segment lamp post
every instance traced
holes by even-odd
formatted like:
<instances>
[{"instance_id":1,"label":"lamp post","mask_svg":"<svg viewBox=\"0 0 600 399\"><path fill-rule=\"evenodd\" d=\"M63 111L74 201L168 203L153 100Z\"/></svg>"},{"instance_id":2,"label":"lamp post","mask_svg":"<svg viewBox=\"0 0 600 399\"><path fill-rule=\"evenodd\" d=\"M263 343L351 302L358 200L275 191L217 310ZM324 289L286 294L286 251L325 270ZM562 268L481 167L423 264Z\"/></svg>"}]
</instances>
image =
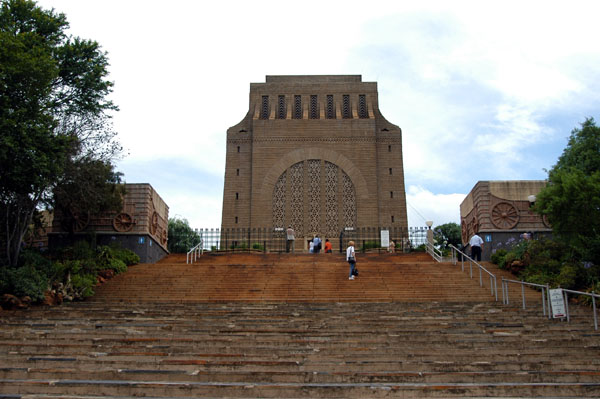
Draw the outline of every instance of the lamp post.
<instances>
[{"instance_id":1,"label":"lamp post","mask_svg":"<svg viewBox=\"0 0 600 399\"><path fill-rule=\"evenodd\" d=\"M426 224L428 228L427 231L427 242L432 245L433 245L433 232L431 228L433 224L433 221L426 221Z\"/></svg>"}]
</instances>

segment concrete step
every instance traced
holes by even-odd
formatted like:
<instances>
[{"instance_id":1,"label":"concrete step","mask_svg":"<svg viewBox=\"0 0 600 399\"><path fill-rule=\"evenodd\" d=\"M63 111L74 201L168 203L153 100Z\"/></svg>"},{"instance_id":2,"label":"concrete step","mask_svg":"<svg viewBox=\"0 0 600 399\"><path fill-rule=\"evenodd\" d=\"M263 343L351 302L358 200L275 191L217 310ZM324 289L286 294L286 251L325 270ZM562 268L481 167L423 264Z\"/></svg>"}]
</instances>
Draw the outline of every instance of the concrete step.
<instances>
[{"instance_id":1,"label":"concrete step","mask_svg":"<svg viewBox=\"0 0 600 399\"><path fill-rule=\"evenodd\" d=\"M320 397L597 397L600 393L600 333L594 331L590 309L573 305L571 324L543 317L539 299L539 292L526 291L529 309L495 303L488 291L454 265L433 263L422 257L408 258L370 254L359 257L361 276L356 281L347 281L347 266L341 257L318 255L244 255L203 257L201 262L187 266L181 256L170 257L157 265L140 265L104 285L93 300L56 307L4 312L0 318L0 399L10 398L182 398L205 397L281 398Z\"/></svg>"}]
</instances>

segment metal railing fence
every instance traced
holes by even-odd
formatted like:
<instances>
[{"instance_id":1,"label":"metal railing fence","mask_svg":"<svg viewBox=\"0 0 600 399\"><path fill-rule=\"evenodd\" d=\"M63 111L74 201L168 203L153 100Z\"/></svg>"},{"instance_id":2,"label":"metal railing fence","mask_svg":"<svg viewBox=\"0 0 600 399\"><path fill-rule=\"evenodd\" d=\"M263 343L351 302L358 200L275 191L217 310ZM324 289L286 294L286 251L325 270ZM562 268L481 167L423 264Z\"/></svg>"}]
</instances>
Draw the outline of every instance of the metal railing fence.
<instances>
[{"instance_id":1,"label":"metal railing fence","mask_svg":"<svg viewBox=\"0 0 600 399\"><path fill-rule=\"evenodd\" d=\"M522 300L522 308L526 310L525 286L527 286L541 289L542 301L542 314L550 319L552 318L552 312L550 304L550 286L547 284L545 285L521 281L502 278L503 300L503 304L508 305L509 303L509 298L508 283L521 284ZM568 301L568 295L569 293L577 295L587 296L591 297L594 325L595 330L598 330L598 319L596 305L596 298L600 298L600 296L594 292L584 292L566 289L562 288L563 297L567 322L570 322L570 315Z\"/></svg>"},{"instance_id":2,"label":"metal railing fence","mask_svg":"<svg viewBox=\"0 0 600 399\"><path fill-rule=\"evenodd\" d=\"M196 229L203 242L203 251L225 251L229 252L252 251L275 253L286 252L287 239L286 234L286 229L280 227L276 228L206 228ZM395 251L400 252L409 252L419 246L427 244L427 227L413 227L408 228L394 227L359 227L357 228L346 228L329 237L319 233L323 243L327 237L332 243L334 250L342 252L347 246L349 241L354 241L357 251L365 252L373 250L383 252L388 249L381 246L381 230L388 230L389 239L395 241ZM308 241L313 238L312 232L302 235L296 234L295 241L295 252L308 251Z\"/></svg>"},{"instance_id":3,"label":"metal railing fence","mask_svg":"<svg viewBox=\"0 0 600 399\"><path fill-rule=\"evenodd\" d=\"M200 257L202 255L204 250L203 245L203 240L201 239L199 243L188 251L186 257L186 262L187 264L195 262L199 256Z\"/></svg>"},{"instance_id":4,"label":"metal railing fence","mask_svg":"<svg viewBox=\"0 0 600 399\"><path fill-rule=\"evenodd\" d=\"M430 255L431 255L434 260L438 262L442 262L443 260L443 256L442 252L431 243L428 242L426 245L426 252Z\"/></svg>"},{"instance_id":5,"label":"metal railing fence","mask_svg":"<svg viewBox=\"0 0 600 399\"><path fill-rule=\"evenodd\" d=\"M479 283L481 287L485 287L483 280L483 273L485 273L489 276L490 282L491 295L495 297L495 301L498 301L497 285L497 281L496 276L476 261L454 246L455 245L450 244L449 246L452 251L451 259L453 264L456 265L458 260L457 254L460 254L461 262L461 266L463 273L465 270L465 259L468 261L470 278L473 279L473 263L477 266L479 270Z\"/></svg>"}]
</instances>

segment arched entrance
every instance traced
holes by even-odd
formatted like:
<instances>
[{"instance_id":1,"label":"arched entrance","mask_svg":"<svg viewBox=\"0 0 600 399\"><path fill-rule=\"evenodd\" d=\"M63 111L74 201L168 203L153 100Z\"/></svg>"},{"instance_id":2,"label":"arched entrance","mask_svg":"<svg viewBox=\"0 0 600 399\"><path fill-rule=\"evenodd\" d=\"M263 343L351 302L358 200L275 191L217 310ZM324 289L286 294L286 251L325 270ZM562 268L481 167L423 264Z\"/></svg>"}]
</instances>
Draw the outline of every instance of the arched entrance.
<instances>
[{"instance_id":1,"label":"arched entrance","mask_svg":"<svg viewBox=\"0 0 600 399\"><path fill-rule=\"evenodd\" d=\"M296 163L287 168L278 178L273 188L272 201L273 227L278 228L293 227L298 237L307 237L317 233L322 237L337 237L342 229L346 227L356 227L357 212L356 191L352 180L342 168L331 162L320 159L308 159Z\"/></svg>"}]
</instances>

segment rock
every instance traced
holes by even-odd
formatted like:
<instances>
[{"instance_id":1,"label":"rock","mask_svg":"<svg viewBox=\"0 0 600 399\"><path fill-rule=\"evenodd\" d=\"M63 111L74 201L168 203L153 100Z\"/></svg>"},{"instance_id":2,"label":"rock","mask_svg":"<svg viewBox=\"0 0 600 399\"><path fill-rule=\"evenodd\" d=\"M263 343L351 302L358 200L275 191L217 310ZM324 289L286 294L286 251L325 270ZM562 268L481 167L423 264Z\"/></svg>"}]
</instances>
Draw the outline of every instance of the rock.
<instances>
[{"instance_id":1,"label":"rock","mask_svg":"<svg viewBox=\"0 0 600 399\"><path fill-rule=\"evenodd\" d=\"M115 274L114 270L110 269L106 269L98 272L98 276L101 277L106 280L111 279Z\"/></svg>"},{"instance_id":2,"label":"rock","mask_svg":"<svg viewBox=\"0 0 600 399\"><path fill-rule=\"evenodd\" d=\"M43 304L49 306L54 306L62 304L63 300L63 297L61 293L58 293L54 290L49 290L45 292L45 297L43 303Z\"/></svg>"},{"instance_id":3,"label":"rock","mask_svg":"<svg viewBox=\"0 0 600 399\"><path fill-rule=\"evenodd\" d=\"M29 304L23 302L22 300L15 296L10 294L4 294L0 299L0 307L7 310L16 309L20 309L27 308Z\"/></svg>"}]
</instances>

